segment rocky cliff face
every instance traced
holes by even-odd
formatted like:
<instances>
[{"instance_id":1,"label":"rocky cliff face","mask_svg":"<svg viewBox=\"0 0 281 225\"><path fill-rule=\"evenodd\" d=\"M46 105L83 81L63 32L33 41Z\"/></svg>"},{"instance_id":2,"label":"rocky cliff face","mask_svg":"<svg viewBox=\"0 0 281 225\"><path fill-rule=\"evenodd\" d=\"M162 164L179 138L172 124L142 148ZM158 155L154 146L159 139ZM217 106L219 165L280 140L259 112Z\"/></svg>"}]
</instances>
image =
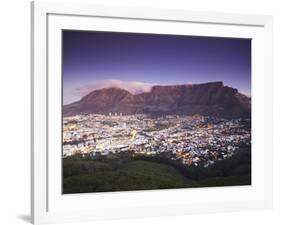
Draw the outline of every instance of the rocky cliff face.
<instances>
[{"instance_id":1,"label":"rocky cliff face","mask_svg":"<svg viewBox=\"0 0 281 225\"><path fill-rule=\"evenodd\" d=\"M63 114L66 116L74 115L84 113L95 113L106 114L110 112L128 114L142 113L154 115L173 114L178 114L191 115L195 114L226 117L250 117L251 113L251 100L247 96L243 95L233 88L224 86L222 82L213 82L211 83L189 85L154 86L153 86L150 92L134 95L125 90L117 88L107 88L93 91L78 101L63 107Z\"/></svg>"}]
</instances>

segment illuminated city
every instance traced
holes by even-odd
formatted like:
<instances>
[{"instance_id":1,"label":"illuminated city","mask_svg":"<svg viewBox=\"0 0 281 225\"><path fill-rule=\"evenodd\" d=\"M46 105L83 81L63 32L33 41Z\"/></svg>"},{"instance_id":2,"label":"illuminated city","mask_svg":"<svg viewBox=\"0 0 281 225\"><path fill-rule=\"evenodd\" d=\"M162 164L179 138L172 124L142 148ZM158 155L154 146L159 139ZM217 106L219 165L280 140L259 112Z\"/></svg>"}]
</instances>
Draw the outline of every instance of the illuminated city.
<instances>
[{"instance_id":1,"label":"illuminated city","mask_svg":"<svg viewBox=\"0 0 281 225\"><path fill-rule=\"evenodd\" d=\"M206 167L217 160L221 160L230 157L241 147L249 147L251 143L250 122L248 119L227 119L195 115L193 116L183 116L171 115L154 118L143 114L129 115L122 115L122 113L110 113L107 115L91 114L87 115L78 115L70 117L64 117L63 124L63 157L70 156L76 154L90 154L93 158L97 155L102 155L115 154L121 152L127 152L133 155L155 155L163 153L170 153L172 159L180 159L182 163L188 166L192 165L197 166L200 164Z\"/></svg>"}]
</instances>

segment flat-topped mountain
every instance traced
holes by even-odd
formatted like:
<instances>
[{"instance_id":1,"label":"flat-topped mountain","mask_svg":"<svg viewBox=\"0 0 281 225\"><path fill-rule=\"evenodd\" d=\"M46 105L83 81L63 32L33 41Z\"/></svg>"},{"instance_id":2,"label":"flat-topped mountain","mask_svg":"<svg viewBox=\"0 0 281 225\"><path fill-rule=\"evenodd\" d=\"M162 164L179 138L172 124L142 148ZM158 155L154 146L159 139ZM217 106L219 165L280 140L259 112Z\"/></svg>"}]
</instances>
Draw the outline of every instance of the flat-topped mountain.
<instances>
[{"instance_id":1,"label":"flat-topped mountain","mask_svg":"<svg viewBox=\"0 0 281 225\"><path fill-rule=\"evenodd\" d=\"M78 101L63 107L63 112L64 116L69 116L78 114L93 113L103 114L114 113L132 114L141 113L154 115L173 114L190 115L197 114L210 116L233 117L250 117L251 113L251 99L248 97L238 92L238 90L227 86L224 86L222 82L212 82L209 83L186 85L153 86L149 92L137 94L135 95L123 89L117 88L106 88L93 91L82 98Z\"/></svg>"}]
</instances>

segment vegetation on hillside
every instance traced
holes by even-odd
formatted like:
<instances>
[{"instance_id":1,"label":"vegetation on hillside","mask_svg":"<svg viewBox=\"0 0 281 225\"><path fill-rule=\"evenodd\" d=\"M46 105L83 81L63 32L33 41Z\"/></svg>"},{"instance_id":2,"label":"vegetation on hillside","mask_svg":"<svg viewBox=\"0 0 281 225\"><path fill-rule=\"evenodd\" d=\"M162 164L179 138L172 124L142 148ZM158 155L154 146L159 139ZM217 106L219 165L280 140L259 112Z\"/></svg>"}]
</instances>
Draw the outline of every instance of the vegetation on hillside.
<instances>
[{"instance_id":1,"label":"vegetation on hillside","mask_svg":"<svg viewBox=\"0 0 281 225\"><path fill-rule=\"evenodd\" d=\"M111 154L104 156L96 156L93 158L87 155L76 155L63 159L63 193L76 193L97 192L118 191L143 190L177 188L200 187L240 185L247 185L251 184L251 149L242 149L229 159L218 161L208 167L198 166L185 166L180 161L172 160L168 157L164 155L150 156L133 156L127 153Z\"/></svg>"}]
</instances>

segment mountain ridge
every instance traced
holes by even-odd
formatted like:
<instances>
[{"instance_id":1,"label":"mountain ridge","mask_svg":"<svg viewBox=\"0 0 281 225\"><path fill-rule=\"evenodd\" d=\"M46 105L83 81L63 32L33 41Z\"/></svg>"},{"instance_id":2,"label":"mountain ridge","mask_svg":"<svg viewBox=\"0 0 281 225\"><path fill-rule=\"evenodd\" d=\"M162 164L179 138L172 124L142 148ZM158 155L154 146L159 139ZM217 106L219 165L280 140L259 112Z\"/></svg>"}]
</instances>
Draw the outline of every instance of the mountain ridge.
<instances>
[{"instance_id":1,"label":"mountain ridge","mask_svg":"<svg viewBox=\"0 0 281 225\"><path fill-rule=\"evenodd\" d=\"M250 117L251 111L251 99L241 93L239 93L237 89L223 85L223 82L219 81L199 84L165 85L154 85L149 92L133 94L126 90L116 87L109 87L95 90L86 95L76 102L63 106L63 116L72 116L78 114L83 114L94 113L101 114L116 113L130 114L141 113L154 115L173 114L193 115L196 114L212 116L231 117Z\"/></svg>"}]
</instances>

